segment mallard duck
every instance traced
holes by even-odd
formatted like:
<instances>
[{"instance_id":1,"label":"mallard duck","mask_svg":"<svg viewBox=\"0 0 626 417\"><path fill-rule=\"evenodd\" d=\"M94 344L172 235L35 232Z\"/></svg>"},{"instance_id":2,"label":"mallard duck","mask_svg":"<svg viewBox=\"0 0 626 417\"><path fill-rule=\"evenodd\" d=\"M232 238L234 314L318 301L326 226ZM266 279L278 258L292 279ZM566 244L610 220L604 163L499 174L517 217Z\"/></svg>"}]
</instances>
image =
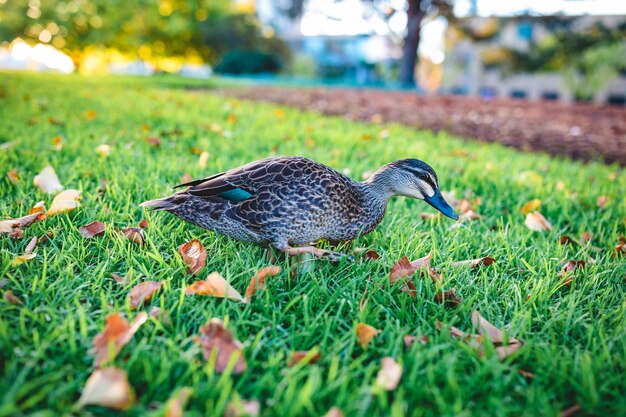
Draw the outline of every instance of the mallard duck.
<instances>
[{"instance_id":1,"label":"mallard duck","mask_svg":"<svg viewBox=\"0 0 626 417\"><path fill-rule=\"evenodd\" d=\"M312 243L322 239L338 242L349 241L372 231L383 219L389 198L399 195L423 200L448 217L457 220L458 216L439 192L437 175L431 166L417 159L399 160L385 165L364 182L358 182L329 167L298 155L266 158L222 173L176 186L187 188L168 197L144 202L141 206L169 212L188 222L238 240L270 245L290 255L309 253L317 257L328 257L333 260L339 260L344 254L314 247Z\"/></svg>"}]
</instances>

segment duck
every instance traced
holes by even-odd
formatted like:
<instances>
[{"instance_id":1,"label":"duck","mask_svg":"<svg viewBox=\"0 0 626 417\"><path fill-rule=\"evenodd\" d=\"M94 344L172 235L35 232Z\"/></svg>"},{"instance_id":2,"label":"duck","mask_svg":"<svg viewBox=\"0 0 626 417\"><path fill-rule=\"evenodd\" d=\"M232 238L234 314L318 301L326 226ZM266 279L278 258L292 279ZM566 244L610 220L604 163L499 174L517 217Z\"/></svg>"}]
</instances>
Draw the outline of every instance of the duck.
<instances>
[{"instance_id":1,"label":"duck","mask_svg":"<svg viewBox=\"0 0 626 417\"><path fill-rule=\"evenodd\" d=\"M263 159L217 174L178 185L173 188L185 188L167 197L143 202L139 205L156 211L166 211L187 222L237 240L269 246L289 255L311 254L315 257L338 261L348 255L316 247L315 242L326 240L337 243L351 241L374 230L383 219L390 199L396 195L422 200L453 220L457 220L459 216L440 193L436 171L429 164L417 159L403 159L386 164L364 181L356 181L332 168L302 156L277 156Z\"/></svg>"}]
</instances>

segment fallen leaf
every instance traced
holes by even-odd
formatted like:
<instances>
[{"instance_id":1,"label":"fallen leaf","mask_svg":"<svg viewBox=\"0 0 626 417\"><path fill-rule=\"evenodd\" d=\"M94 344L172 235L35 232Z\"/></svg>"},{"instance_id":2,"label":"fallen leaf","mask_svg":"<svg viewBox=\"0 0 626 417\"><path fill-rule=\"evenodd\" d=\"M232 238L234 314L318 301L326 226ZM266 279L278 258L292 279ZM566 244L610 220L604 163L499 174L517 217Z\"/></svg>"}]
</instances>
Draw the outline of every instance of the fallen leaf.
<instances>
[{"instance_id":1,"label":"fallen leaf","mask_svg":"<svg viewBox=\"0 0 626 417\"><path fill-rule=\"evenodd\" d=\"M178 247L178 251L187 267L187 272L196 275L206 266L206 251L200 240L194 239L189 242L183 244Z\"/></svg>"},{"instance_id":2,"label":"fallen leaf","mask_svg":"<svg viewBox=\"0 0 626 417\"><path fill-rule=\"evenodd\" d=\"M596 204L599 208L605 208L605 207L610 200L610 197L603 195L598 197Z\"/></svg>"},{"instance_id":3,"label":"fallen leaf","mask_svg":"<svg viewBox=\"0 0 626 417\"><path fill-rule=\"evenodd\" d=\"M322 358L320 353L313 350L307 351L297 351L293 352L288 361L288 366L292 367L301 362L308 364L314 364L318 362Z\"/></svg>"},{"instance_id":4,"label":"fallen leaf","mask_svg":"<svg viewBox=\"0 0 626 417\"><path fill-rule=\"evenodd\" d=\"M328 412L323 416L326 417L344 417L344 415L342 411L337 407L333 407L328 410Z\"/></svg>"},{"instance_id":5,"label":"fallen leaf","mask_svg":"<svg viewBox=\"0 0 626 417\"><path fill-rule=\"evenodd\" d=\"M522 369L520 369L519 368L518 373L526 378L531 379L535 378L535 376L533 373L526 371Z\"/></svg>"},{"instance_id":6,"label":"fallen leaf","mask_svg":"<svg viewBox=\"0 0 626 417\"><path fill-rule=\"evenodd\" d=\"M71 211L79 207L80 207L81 192L77 190L70 189L63 191L56 195L49 209L46 214L49 216L52 216Z\"/></svg>"},{"instance_id":7,"label":"fallen leaf","mask_svg":"<svg viewBox=\"0 0 626 417\"><path fill-rule=\"evenodd\" d=\"M102 364L113 360L117 355L124 345L128 343L141 325L145 323L148 317L146 312L141 312L135 316L131 323L117 313L113 313L108 316L106 320L106 324L104 329L93 338L93 347L95 355L94 366L98 367Z\"/></svg>"},{"instance_id":8,"label":"fallen leaf","mask_svg":"<svg viewBox=\"0 0 626 417\"><path fill-rule=\"evenodd\" d=\"M121 230L121 233L125 235L128 239L135 243L139 245L145 245L145 238L144 234L143 229L135 227L128 227L130 228L125 228Z\"/></svg>"},{"instance_id":9,"label":"fallen leaf","mask_svg":"<svg viewBox=\"0 0 626 417\"><path fill-rule=\"evenodd\" d=\"M592 236L589 232L585 232L581 235L581 239L585 242L588 242L592 240Z\"/></svg>"},{"instance_id":10,"label":"fallen leaf","mask_svg":"<svg viewBox=\"0 0 626 417\"><path fill-rule=\"evenodd\" d=\"M97 114L95 110L88 110L85 115L86 120L90 121L95 119Z\"/></svg>"},{"instance_id":11,"label":"fallen leaf","mask_svg":"<svg viewBox=\"0 0 626 417\"><path fill-rule=\"evenodd\" d=\"M437 293L434 298L435 302L442 304L442 303L449 307L457 307L462 301L462 299L456 296L455 293L456 287L448 291L444 291L442 290Z\"/></svg>"},{"instance_id":12,"label":"fallen leaf","mask_svg":"<svg viewBox=\"0 0 626 417\"><path fill-rule=\"evenodd\" d=\"M46 219L47 215L39 212L35 212L19 218L15 219L9 219L0 221L0 233L7 233L11 234L24 228L29 226L38 221Z\"/></svg>"},{"instance_id":13,"label":"fallen leaf","mask_svg":"<svg viewBox=\"0 0 626 417\"><path fill-rule=\"evenodd\" d=\"M356 332L359 342L364 349L368 343L381 331L365 323L358 323L356 328Z\"/></svg>"},{"instance_id":14,"label":"fallen leaf","mask_svg":"<svg viewBox=\"0 0 626 417\"><path fill-rule=\"evenodd\" d=\"M12 290L6 290L3 296L3 299L7 302L14 305L23 305L23 302L16 296L14 294Z\"/></svg>"},{"instance_id":15,"label":"fallen leaf","mask_svg":"<svg viewBox=\"0 0 626 417\"><path fill-rule=\"evenodd\" d=\"M25 248L24 253L25 255L29 255L32 254L38 242L38 238L39 237L35 236L29 242Z\"/></svg>"},{"instance_id":16,"label":"fallen leaf","mask_svg":"<svg viewBox=\"0 0 626 417\"><path fill-rule=\"evenodd\" d=\"M529 214L529 213L537 210L541 205L542 201L538 199L534 199L524 204L520 211L524 214Z\"/></svg>"},{"instance_id":17,"label":"fallen leaf","mask_svg":"<svg viewBox=\"0 0 626 417\"><path fill-rule=\"evenodd\" d=\"M382 388L387 391L391 391L397 388L403 372L402 366L395 361L392 357L386 357L381 360L382 366L377 376L376 381L377 386Z\"/></svg>"},{"instance_id":18,"label":"fallen leaf","mask_svg":"<svg viewBox=\"0 0 626 417\"><path fill-rule=\"evenodd\" d=\"M183 387L170 397L167 402L165 408L165 417L183 417L183 410L188 400L194 391L188 387Z\"/></svg>"},{"instance_id":19,"label":"fallen leaf","mask_svg":"<svg viewBox=\"0 0 626 417\"><path fill-rule=\"evenodd\" d=\"M131 289L129 293L131 310L134 310L144 302L150 300L156 291L157 291L163 286L162 282L150 281L145 281L135 286Z\"/></svg>"},{"instance_id":20,"label":"fallen leaf","mask_svg":"<svg viewBox=\"0 0 626 417\"><path fill-rule=\"evenodd\" d=\"M79 232L86 238L91 238L104 235L105 229L105 224L99 221L95 221L87 225L79 227Z\"/></svg>"},{"instance_id":21,"label":"fallen leaf","mask_svg":"<svg viewBox=\"0 0 626 417\"><path fill-rule=\"evenodd\" d=\"M63 144L63 138L59 136L55 136L52 140L52 144L54 145L56 151L58 151L62 150Z\"/></svg>"},{"instance_id":22,"label":"fallen leaf","mask_svg":"<svg viewBox=\"0 0 626 417\"><path fill-rule=\"evenodd\" d=\"M580 246L582 244L575 239L567 235L562 235L559 240L560 244L564 245L569 244L576 244Z\"/></svg>"},{"instance_id":23,"label":"fallen leaf","mask_svg":"<svg viewBox=\"0 0 626 417\"><path fill-rule=\"evenodd\" d=\"M29 210L29 214L40 213L44 213L46 212L46 208L43 201L39 201Z\"/></svg>"},{"instance_id":24,"label":"fallen leaf","mask_svg":"<svg viewBox=\"0 0 626 417\"><path fill-rule=\"evenodd\" d=\"M214 368L219 373L224 372L233 358L234 366L231 372L236 375L243 373L247 368L247 364L243 352L243 348L240 342L233 337L230 331L225 328L223 323L220 319L214 318L201 328L201 335L198 340L205 360L210 361L214 355L215 359Z\"/></svg>"},{"instance_id":25,"label":"fallen leaf","mask_svg":"<svg viewBox=\"0 0 626 417\"><path fill-rule=\"evenodd\" d=\"M285 116L285 111L282 109L275 109L273 112L274 116L278 118L281 118Z\"/></svg>"},{"instance_id":26,"label":"fallen leaf","mask_svg":"<svg viewBox=\"0 0 626 417\"><path fill-rule=\"evenodd\" d=\"M171 320L168 313L160 308L161 307L153 306L149 311L149 315L156 319L161 321L164 324L169 325L171 324Z\"/></svg>"},{"instance_id":27,"label":"fallen leaf","mask_svg":"<svg viewBox=\"0 0 626 417\"><path fill-rule=\"evenodd\" d=\"M111 275L116 282L123 285L129 284L125 277L122 277L116 273L111 273Z\"/></svg>"},{"instance_id":28,"label":"fallen leaf","mask_svg":"<svg viewBox=\"0 0 626 417\"><path fill-rule=\"evenodd\" d=\"M439 212L435 213L425 212L423 212L419 214L419 217L424 220L439 220L442 218L440 213Z\"/></svg>"},{"instance_id":29,"label":"fallen leaf","mask_svg":"<svg viewBox=\"0 0 626 417\"><path fill-rule=\"evenodd\" d=\"M414 344L417 339L417 337L416 336L408 335L404 335L403 338L403 340L405 347L409 348Z\"/></svg>"},{"instance_id":30,"label":"fallen leaf","mask_svg":"<svg viewBox=\"0 0 626 417\"><path fill-rule=\"evenodd\" d=\"M20 178L18 172L16 168L14 168L7 172L7 176L9 180L13 185L17 185L17 182L18 184Z\"/></svg>"},{"instance_id":31,"label":"fallen leaf","mask_svg":"<svg viewBox=\"0 0 626 417\"><path fill-rule=\"evenodd\" d=\"M459 221L477 220L482 218L484 217L480 215L473 210L470 209L463 213L459 215Z\"/></svg>"},{"instance_id":32,"label":"fallen leaf","mask_svg":"<svg viewBox=\"0 0 626 417\"><path fill-rule=\"evenodd\" d=\"M217 272L213 272L204 280L196 281L188 287L186 289L186 295L203 295L221 298L227 298L245 303L248 302Z\"/></svg>"},{"instance_id":33,"label":"fallen leaf","mask_svg":"<svg viewBox=\"0 0 626 417\"><path fill-rule=\"evenodd\" d=\"M268 277L275 276L281 272L281 268L277 266L269 266L261 269L252 277L244 295L244 299L249 300L251 296L255 294L261 290L265 287L265 279Z\"/></svg>"},{"instance_id":34,"label":"fallen leaf","mask_svg":"<svg viewBox=\"0 0 626 417\"><path fill-rule=\"evenodd\" d=\"M77 405L81 407L91 404L119 410L125 410L131 407L134 402L134 395L128 382L126 371L115 367L101 369L97 369L91 374L86 383L80 398Z\"/></svg>"},{"instance_id":35,"label":"fallen leaf","mask_svg":"<svg viewBox=\"0 0 626 417\"><path fill-rule=\"evenodd\" d=\"M514 338L508 338L506 345L505 340L504 333L481 316L477 311L473 311L472 316L472 321L475 327L477 327L479 334L488 338L496 347L496 352L501 361L505 359L519 349L524 343Z\"/></svg>"},{"instance_id":36,"label":"fallen leaf","mask_svg":"<svg viewBox=\"0 0 626 417\"><path fill-rule=\"evenodd\" d=\"M412 265L408 258L405 255L402 259L392 266L390 274L390 282L392 285L394 284L404 277L412 275L417 269L418 267Z\"/></svg>"},{"instance_id":37,"label":"fallen leaf","mask_svg":"<svg viewBox=\"0 0 626 417\"><path fill-rule=\"evenodd\" d=\"M161 143L161 142L160 138L156 137L146 137L145 140L148 144L154 147L160 147Z\"/></svg>"},{"instance_id":38,"label":"fallen leaf","mask_svg":"<svg viewBox=\"0 0 626 417\"><path fill-rule=\"evenodd\" d=\"M33 183L43 191L48 194L53 194L64 189L60 182L54 170L51 166L46 166L40 173L34 177Z\"/></svg>"},{"instance_id":39,"label":"fallen leaf","mask_svg":"<svg viewBox=\"0 0 626 417\"><path fill-rule=\"evenodd\" d=\"M544 216L540 212L536 211L527 214L524 224L531 230L536 231L552 230L552 226Z\"/></svg>"},{"instance_id":40,"label":"fallen leaf","mask_svg":"<svg viewBox=\"0 0 626 417\"><path fill-rule=\"evenodd\" d=\"M111 149L109 145L105 144L99 144L95 149L96 154L101 157L107 157L111 154Z\"/></svg>"},{"instance_id":41,"label":"fallen leaf","mask_svg":"<svg viewBox=\"0 0 626 417\"><path fill-rule=\"evenodd\" d=\"M138 226L143 229L147 229L149 226L149 224L147 220L146 219L142 219L139 223L139 225Z\"/></svg>"},{"instance_id":42,"label":"fallen leaf","mask_svg":"<svg viewBox=\"0 0 626 417\"><path fill-rule=\"evenodd\" d=\"M12 262L12 266L17 266L27 262L37 257L35 253L26 253L26 250L23 255L19 255L14 258ZM35 236L33 239L37 239ZM28 251L28 246L27 249Z\"/></svg>"},{"instance_id":43,"label":"fallen leaf","mask_svg":"<svg viewBox=\"0 0 626 417\"><path fill-rule=\"evenodd\" d=\"M433 281L440 284L442 280L441 274L432 268L430 264L433 255L431 251L429 254L423 257L413 261L411 263L412 266L417 269L424 268Z\"/></svg>"},{"instance_id":44,"label":"fallen leaf","mask_svg":"<svg viewBox=\"0 0 626 417\"><path fill-rule=\"evenodd\" d=\"M570 286L574 278L574 274L576 270L581 269L585 267L585 260L570 260L564 264L559 272L558 276L563 279L562 284L566 286Z\"/></svg>"},{"instance_id":45,"label":"fallen leaf","mask_svg":"<svg viewBox=\"0 0 626 417\"><path fill-rule=\"evenodd\" d=\"M190 174L186 173L184 173L183 176L180 177L179 182L179 183L183 184L191 182L194 180L192 176Z\"/></svg>"},{"instance_id":46,"label":"fallen leaf","mask_svg":"<svg viewBox=\"0 0 626 417\"><path fill-rule=\"evenodd\" d=\"M260 403L256 400L247 401L238 399L237 401L230 401L227 405L225 412L224 417L257 417L260 413Z\"/></svg>"},{"instance_id":47,"label":"fallen leaf","mask_svg":"<svg viewBox=\"0 0 626 417\"><path fill-rule=\"evenodd\" d=\"M208 162L209 154L208 152L204 151L200 154L198 161L198 164L200 168L206 168Z\"/></svg>"},{"instance_id":48,"label":"fallen leaf","mask_svg":"<svg viewBox=\"0 0 626 417\"><path fill-rule=\"evenodd\" d=\"M372 249L360 248L355 248L353 252L354 256L359 256L364 259L375 260L379 260L380 256L376 251Z\"/></svg>"},{"instance_id":49,"label":"fallen leaf","mask_svg":"<svg viewBox=\"0 0 626 417\"><path fill-rule=\"evenodd\" d=\"M475 268L482 265L488 266L492 264L496 261L495 258L489 257L485 257L481 258L475 259L453 262L452 265L454 267L471 266L471 268Z\"/></svg>"}]
</instances>

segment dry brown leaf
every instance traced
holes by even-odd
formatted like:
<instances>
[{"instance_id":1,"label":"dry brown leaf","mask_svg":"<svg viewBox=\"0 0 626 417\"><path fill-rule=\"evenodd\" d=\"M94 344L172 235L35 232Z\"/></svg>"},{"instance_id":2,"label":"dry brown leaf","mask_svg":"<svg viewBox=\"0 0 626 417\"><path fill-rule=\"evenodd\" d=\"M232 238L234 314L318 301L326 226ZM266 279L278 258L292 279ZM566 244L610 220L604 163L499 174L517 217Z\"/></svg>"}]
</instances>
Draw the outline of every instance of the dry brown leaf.
<instances>
[{"instance_id":1,"label":"dry brown leaf","mask_svg":"<svg viewBox=\"0 0 626 417\"><path fill-rule=\"evenodd\" d=\"M63 144L63 138L60 136L56 136L52 138L52 143L54 146L56 151L58 151L62 150Z\"/></svg>"},{"instance_id":2,"label":"dry brown leaf","mask_svg":"<svg viewBox=\"0 0 626 417\"><path fill-rule=\"evenodd\" d=\"M171 320L168 313L160 308L161 307L153 306L149 311L149 315L156 319L161 321L164 324L169 325L171 324Z\"/></svg>"},{"instance_id":3,"label":"dry brown leaf","mask_svg":"<svg viewBox=\"0 0 626 417\"><path fill-rule=\"evenodd\" d=\"M328 410L328 412L323 416L326 417L344 417L344 415L342 411L337 407L333 407Z\"/></svg>"},{"instance_id":4,"label":"dry brown leaf","mask_svg":"<svg viewBox=\"0 0 626 417\"><path fill-rule=\"evenodd\" d=\"M16 168L14 168L7 172L7 176L9 180L13 185L17 185L17 182L18 184L20 178L18 172Z\"/></svg>"},{"instance_id":5,"label":"dry brown leaf","mask_svg":"<svg viewBox=\"0 0 626 417\"><path fill-rule=\"evenodd\" d=\"M381 257L380 256L376 251L372 249L360 248L355 248L353 252L354 256L359 256L364 259L373 260L377 260Z\"/></svg>"},{"instance_id":6,"label":"dry brown leaf","mask_svg":"<svg viewBox=\"0 0 626 417\"><path fill-rule=\"evenodd\" d=\"M456 287L455 287L448 291L441 290L435 295L434 300L436 302L442 304L442 303L449 307L457 307L462 301L462 299L456 296L455 293Z\"/></svg>"},{"instance_id":7,"label":"dry brown leaf","mask_svg":"<svg viewBox=\"0 0 626 417\"><path fill-rule=\"evenodd\" d=\"M465 212L461 214L460 213L459 220L460 222L467 221L482 219L484 217L474 211L470 209Z\"/></svg>"},{"instance_id":8,"label":"dry brown leaf","mask_svg":"<svg viewBox=\"0 0 626 417\"><path fill-rule=\"evenodd\" d=\"M193 392L192 388L187 387L183 387L170 397L166 404L165 409L165 417L183 417L183 412L185 405Z\"/></svg>"},{"instance_id":9,"label":"dry brown leaf","mask_svg":"<svg viewBox=\"0 0 626 417\"><path fill-rule=\"evenodd\" d=\"M200 240L194 239L189 242L183 244L178 247L178 251L187 267L187 272L196 275L206 266L206 251Z\"/></svg>"},{"instance_id":10,"label":"dry brown leaf","mask_svg":"<svg viewBox=\"0 0 626 417\"><path fill-rule=\"evenodd\" d=\"M194 179L190 174L186 173L184 173L183 176L180 177L179 182L182 184L188 183L193 181Z\"/></svg>"},{"instance_id":11,"label":"dry brown leaf","mask_svg":"<svg viewBox=\"0 0 626 417\"><path fill-rule=\"evenodd\" d=\"M32 254L38 242L38 238L39 237L35 236L29 242L25 248L24 253L25 255L29 255Z\"/></svg>"},{"instance_id":12,"label":"dry brown leaf","mask_svg":"<svg viewBox=\"0 0 626 417\"><path fill-rule=\"evenodd\" d=\"M570 260L564 264L559 272L558 276L563 279L562 284L566 286L570 286L574 278L574 274L576 270L581 269L585 267L585 260Z\"/></svg>"},{"instance_id":13,"label":"dry brown leaf","mask_svg":"<svg viewBox=\"0 0 626 417\"><path fill-rule=\"evenodd\" d=\"M255 294L261 290L265 287L265 279L268 277L275 276L281 272L281 268L277 266L269 266L261 269L252 277L250 282L245 292L244 299L249 300L251 296Z\"/></svg>"},{"instance_id":14,"label":"dry brown leaf","mask_svg":"<svg viewBox=\"0 0 626 417\"><path fill-rule=\"evenodd\" d=\"M537 210L541 205L542 201L538 199L534 199L524 204L524 206L519 210L524 214L529 214L529 213Z\"/></svg>"},{"instance_id":15,"label":"dry brown leaf","mask_svg":"<svg viewBox=\"0 0 626 417\"><path fill-rule=\"evenodd\" d=\"M125 235L128 239L135 243L139 245L145 245L145 236L143 230L143 229L135 227L128 227L130 228L125 228L121 230L121 233Z\"/></svg>"},{"instance_id":16,"label":"dry brown leaf","mask_svg":"<svg viewBox=\"0 0 626 417\"><path fill-rule=\"evenodd\" d=\"M392 285L394 284L404 277L412 275L417 269L418 267L412 265L408 258L405 255L402 259L392 266L390 277L390 282Z\"/></svg>"},{"instance_id":17,"label":"dry brown leaf","mask_svg":"<svg viewBox=\"0 0 626 417\"><path fill-rule=\"evenodd\" d=\"M91 238L104 235L105 229L105 224L99 221L95 221L87 225L79 227L79 232L86 238Z\"/></svg>"},{"instance_id":18,"label":"dry brown leaf","mask_svg":"<svg viewBox=\"0 0 626 417\"><path fill-rule=\"evenodd\" d=\"M532 373L528 371L521 369L520 370L519 368L518 373L526 378L531 379L535 378L535 375Z\"/></svg>"},{"instance_id":19,"label":"dry brown leaf","mask_svg":"<svg viewBox=\"0 0 626 417\"><path fill-rule=\"evenodd\" d=\"M303 362L306 364L314 364L321 360L321 354L316 351L310 350L308 351L297 351L293 352L288 361L288 366L292 367L301 362Z\"/></svg>"},{"instance_id":20,"label":"dry brown leaf","mask_svg":"<svg viewBox=\"0 0 626 417\"><path fill-rule=\"evenodd\" d=\"M88 110L85 115L86 120L90 121L95 119L97 115L96 111L94 110Z\"/></svg>"},{"instance_id":21,"label":"dry brown leaf","mask_svg":"<svg viewBox=\"0 0 626 417\"><path fill-rule=\"evenodd\" d=\"M146 219L142 219L139 223L139 227L143 229L147 229L149 226L149 224L147 220Z\"/></svg>"},{"instance_id":22,"label":"dry brown leaf","mask_svg":"<svg viewBox=\"0 0 626 417\"><path fill-rule=\"evenodd\" d=\"M592 234L588 232L583 232L582 236L581 234L581 238L584 242L588 242L592 240Z\"/></svg>"},{"instance_id":23,"label":"dry brown leaf","mask_svg":"<svg viewBox=\"0 0 626 417\"><path fill-rule=\"evenodd\" d=\"M198 339L205 360L210 361L213 356L215 356L215 369L219 374L225 371L232 359L234 362L232 373L236 375L244 372L247 368L247 364L243 352L243 348L240 342L233 337L230 331L225 328L223 323L220 319L214 318L201 328L201 335Z\"/></svg>"},{"instance_id":24,"label":"dry brown leaf","mask_svg":"<svg viewBox=\"0 0 626 417\"><path fill-rule=\"evenodd\" d=\"M19 218L15 219L9 219L0 221L0 233L8 233L15 237L21 238L21 229L29 226L38 221L46 219L47 215L39 212L35 212ZM17 235L13 234L17 233Z\"/></svg>"},{"instance_id":25,"label":"dry brown leaf","mask_svg":"<svg viewBox=\"0 0 626 417\"><path fill-rule=\"evenodd\" d=\"M365 323L358 323L356 328L356 332L359 342L364 349L366 345L381 331Z\"/></svg>"},{"instance_id":26,"label":"dry brown leaf","mask_svg":"<svg viewBox=\"0 0 626 417\"><path fill-rule=\"evenodd\" d=\"M382 366L377 376L376 380L376 384L380 387L387 391L391 391L397 388L403 372L402 366L395 361L392 357L385 357L381 361Z\"/></svg>"},{"instance_id":27,"label":"dry brown leaf","mask_svg":"<svg viewBox=\"0 0 626 417\"><path fill-rule=\"evenodd\" d=\"M524 224L531 230L536 231L552 230L552 226L544 216L540 212L536 211L527 214Z\"/></svg>"},{"instance_id":28,"label":"dry brown leaf","mask_svg":"<svg viewBox=\"0 0 626 417\"><path fill-rule=\"evenodd\" d=\"M488 266L496 262L495 258L489 257L482 257L484 258L479 258L475 259L453 262L452 265L454 267L471 266L471 268L475 268L482 265Z\"/></svg>"},{"instance_id":29,"label":"dry brown leaf","mask_svg":"<svg viewBox=\"0 0 626 417\"><path fill-rule=\"evenodd\" d=\"M217 272L213 272L204 280L195 281L193 284L186 288L186 295L203 295L221 298L227 298L245 303L248 302Z\"/></svg>"},{"instance_id":30,"label":"dry brown leaf","mask_svg":"<svg viewBox=\"0 0 626 417\"><path fill-rule=\"evenodd\" d=\"M131 289L129 293L131 310L133 310L140 306L143 303L151 299L155 292L161 288L163 284L162 282L150 281L145 281L135 286Z\"/></svg>"},{"instance_id":31,"label":"dry brown leaf","mask_svg":"<svg viewBox=\"0 0 626 417\"><path fill-rule=\"evenodd\" d=\"M596 203L599 208L605 208L609 201L610 201L610 197L603 195L601 196L599 196Z\"/></svg>"},{"instance_id":32,"label":"dry brown leaf","mask_svg":"<svg viewBox=\"0 0 626 417\"><path fill-rule=\"evenodd\" d=\"M140 326L146 322L148 315L144 312L137 314L131 323L117 313L113 313L108 316L106 320L106 324L104 329L93 338L93 347L95 355L94 366L98 367L102 364L114 359L125 344L129 342Z\"/></svg>"},{"instance_id":33,"label":"dry brown leaf","mask_svg":"<svg viewBox=\"0 0 626 417\"><path fill-rule=\"evenodd\" d=\"M417 339L417 337L416 336L408 335L404 335L403 338L403 340L405 347L409 348L414 344Z\"/></svg>"},{"instance_id":34,"label":"dry brown leaf","mask_svg":"<svg viewBox=\"0 0 626 417\"><path fill-rule=\"evenodd\" d=\"M238 399L237 401L230 401L227 405L224 415L224 417L257 417L260 413L260 403L256 400L252 400L250 401Z\"/></svg>"},{"instance_id":35,"label":"dry brown leaf","mask_svg":"<svg viewBox=\"0 0 626 417\"><path fill-rule=\"evenodd\" d=\"M57 192L62 190L63 188L54 170L51 166L47 166L37 175L35 176L33 181L34 185L40 188L44 192L48 194L54 194Z\"/></svg>"},{"instance_id":36,"label":"dry brown leaf","mask_svg":"<svg viewBox=\"0 0 626 417\"><path fill-rule=\"evenodd\" d=\"M16 296L15 295L12 290L6 290L3 296L3 299L7 302L14 305L23 305L23 302Z\"/></svg>"},{"instance_id":37,"label":"dry brown leaf","mask_svg":"<svg viewBox=\"0 0 626 417\"><path fill-rule=\"evenodd\" d=\"M433 255L431 251L429 254L423 257L418 259L411 262L411 265L417 269L424 268L428 274L435 283L441 283L442 279L441 274L432 268L430 264Z\"/></svg>"},{"instance_id":38,"label":"dry brown leaf","mask_svg":"<svg viewBox=\"0 0 626 417\"><path fill-rule=\"evenodd\" d=\"M68 212L80 207L81 193L79 190L68 189L68 190L63 191L56 195L47 213L48 216L51 216L66 212Z\"/></svg>"},{"instance_id":39,"label":"dry brown leaf","mask_svg":"<svg viewBox=\"0 0 626 417\"><path fill-rule=\"evenodd\" d=\"M496 346L495 350L500 360L504 360L518 350L523 344L523 342L517 339L509 337L506 344L505 343L504 333L481 316L477 311L473 311L472 316L472 321L475 327L477 327L479 334L488 338Z\"/></svg>"},{"instance_id":40,"label":"dry brown leaf","mask_svg":"<svg viewBox=\"0 0 626 417\"><path fill-rule=\"evenodd\" d=\"M128 282L125 277L123 277L119 275L116 273L111 273L112 278L118 283L124 285L128 284Z\"/></svg>"},{"instance_id":41,"label":"dry brown leaf","mask_svg":"<svg viewBox=\"0 0 626 417\"><path fill-rule=\"evenodd\" d=\"M101 369L97 369L91 374L86 383L78 403L80 407L91 404L119 410L125 410L131 407L134 402L134 395L128 381L126 371L115 367Z\"/></svg>"}]
</instances>

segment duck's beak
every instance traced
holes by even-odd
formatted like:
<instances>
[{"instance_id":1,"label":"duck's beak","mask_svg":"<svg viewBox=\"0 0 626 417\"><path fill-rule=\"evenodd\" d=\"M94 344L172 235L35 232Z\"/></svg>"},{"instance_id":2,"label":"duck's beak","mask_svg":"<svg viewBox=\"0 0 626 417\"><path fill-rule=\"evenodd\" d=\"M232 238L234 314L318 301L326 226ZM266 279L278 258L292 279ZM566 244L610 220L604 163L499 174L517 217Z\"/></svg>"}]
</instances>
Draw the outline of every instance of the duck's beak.
<instances>
[{"instance_id":1,"label":"duck's beak","mask_svg":"<svg viewBox=\"0 0 626 417\"><path fill-rule=\"evenodd\" d=\"M458 220L459 216L453 209L446 201L439 190L437 189L434 195L430 197L425 197L424 200L430 205L439 211L446 216L454 220Z\"/></svg>"}]
</instances>

